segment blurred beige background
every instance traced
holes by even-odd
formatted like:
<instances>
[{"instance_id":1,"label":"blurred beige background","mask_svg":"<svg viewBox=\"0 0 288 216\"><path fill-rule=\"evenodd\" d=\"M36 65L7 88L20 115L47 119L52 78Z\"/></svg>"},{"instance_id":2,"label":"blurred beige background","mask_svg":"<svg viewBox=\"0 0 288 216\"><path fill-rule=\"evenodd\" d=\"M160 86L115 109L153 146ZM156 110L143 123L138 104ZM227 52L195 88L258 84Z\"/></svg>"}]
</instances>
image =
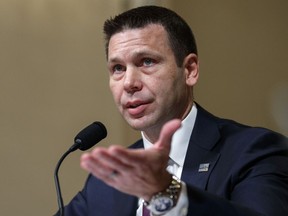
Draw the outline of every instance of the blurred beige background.
<instances>
[{"instance_id":1,"label":"blurred beige background","mask_svg":"<svg viewBox=\"0 0 288 216\"><path fill-rule=\"evenodd\" d=\"M98 145L120 144L126 146L134 141L139 135L129 129L116 110L109 91L103 44L102 27L104 20L128 8L143 4L155 4L167 6L175 10L187 20L194 30L198 43L201 66L200 80L195 90L196 101L215 114L227 118L231 118L246 124L267 127L288 135L288 75L287 71L288 35L287 21L288 0L272 0L236 1L222 0L218 1L184 0L172 1L114 0L0 0L0 136L1 140L0 163L1 176L0 181L0 216L12 216L51 215L58 209L53 177L54 168L59 158L73 143L74 136L84 127L94 121L101 121L107 126L109 136ZM82 152L74 152L64 162L60 170L60 179L64 202L68 203L75 193L82 188L87 174L79 168L79 158Z\"/></svg>"}]
</instances>

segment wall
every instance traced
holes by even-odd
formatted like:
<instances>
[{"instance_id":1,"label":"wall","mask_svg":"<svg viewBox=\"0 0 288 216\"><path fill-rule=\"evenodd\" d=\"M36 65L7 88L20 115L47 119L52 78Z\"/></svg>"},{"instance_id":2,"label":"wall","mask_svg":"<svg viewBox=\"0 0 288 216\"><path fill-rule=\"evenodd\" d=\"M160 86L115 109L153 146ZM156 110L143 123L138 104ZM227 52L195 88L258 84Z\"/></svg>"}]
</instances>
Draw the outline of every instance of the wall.
<instances>
[{"instance_id":1,"label":"wall","mask_svg":"<svg viewBox=\"0 0 288 216\"><path fill-rule=\"evenodd\" d=\"M108 89L108 78L104 54L102 31L102 25L105 19L120 9L117 1L67 0L37 0L17 1L9 0L0 2L0 22L1 27L0 46L0 96L1 100L0 113L1 117L0 126L1 147L0 158L0 165L2 174L0 180L0 215L50 215L57 210L56 196L53 178L54 167L60 157L73 143L74 137L78 131L95 120L102 121L107 127L110 136L100 144L120 142L122 144L126 143L125 133L123 133L123 123L115 108ZM66 204L76 192L80 190L87 174L79 168L79 157L81 152L76 152L65 160L60 170L60 178L64 200Z\"/></svg>"},{"instance_id":2,"label":"wall","mask_svg":"<svg viewBox=\"0 0 288 216\"><path fill-rule=\"evenodd\" d=\"M220 116L227 118L231 118L243 123L258 126L264 126L288 135L288 76L286 64L287 60L288 44L287 40L288 36L287 19L288 2L284 0L268 1L255 0L253 1L236 1L222 0L215 3L208 1L202 1L178 1L173 3L173 8L183 16L193 28L197 39L200 59L200 79L195 91L196 100L207 109Z\"/></svg>"},{"instance_id":3,"label":"wall","mask_svg":"<svg viewBox=\"0 0 288 216\"><path fill-rule=\"evenodd\" d=\"M0 215L52 215L57 208L57 204L53 176L54 168L58 160L71 144L76 133L94 120L102 121L107 127L109 136L99 144L105 146L111 143L129 144L140 135L130 131L116 110L109 92L103 46L102 25L105 19L129 7L145 3L145 1L93 0L28 0L24 1L10 0L1 0L0 5L0 117L0 135L1 139L0 164L1 175L0 182ZM287 134L287 86L286 59L288 50L286 22L288 18L286 1L230 1L187 1L181 0L176 2L172 1L148 1L170 6L182 15L194 29L199 46L201 66L200 81L195 90L196 100L212 112L223 117L232 118L244 123L264 126ZM64 161L60 171L60 177L64 202L67 203L82 186L87 174L79 168L79 157L82 152L75 152Z\"/></svg>"}]
</instances>

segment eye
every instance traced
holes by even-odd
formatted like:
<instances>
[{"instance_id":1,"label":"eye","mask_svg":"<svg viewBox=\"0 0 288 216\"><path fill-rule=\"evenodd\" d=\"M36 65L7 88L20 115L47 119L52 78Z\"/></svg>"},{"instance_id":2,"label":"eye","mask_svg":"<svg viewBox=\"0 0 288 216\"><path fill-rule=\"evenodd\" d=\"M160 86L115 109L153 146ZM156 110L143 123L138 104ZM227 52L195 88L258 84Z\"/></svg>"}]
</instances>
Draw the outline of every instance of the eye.
<instances>
[{"instance_id":1,"label":"eye","mask_svg":"<svg viewBox=\"0 0 288 216\"><path fill-rule=\"evenodd\" d=\"M144 60L143 58L143 66L152 66L155 62L153 59L149 58L145 58Z\"/></svg>"},{"instance_id":2,"label":"eye","mask_svg":"<svg viewBox=\"0 0 288 216\"><path fill-rule=\"evenodd\" d=\"M117 64L112 67L112 72L115 73L121 73L127 69L123 66L119 64Z\"/></svg>"}]
</instances>

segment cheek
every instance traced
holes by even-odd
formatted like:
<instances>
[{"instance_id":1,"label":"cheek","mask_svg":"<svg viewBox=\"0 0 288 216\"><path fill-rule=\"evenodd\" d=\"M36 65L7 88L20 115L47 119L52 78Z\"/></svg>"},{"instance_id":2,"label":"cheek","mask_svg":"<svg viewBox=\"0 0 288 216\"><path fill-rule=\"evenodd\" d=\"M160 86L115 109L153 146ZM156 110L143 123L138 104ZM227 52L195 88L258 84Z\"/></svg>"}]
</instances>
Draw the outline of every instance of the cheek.
<instances>
[{"instance_id":1,"label":"cheek","mask_svg":"<svg viewBox=\"0 0 288 216\"><path fill-rule=\"evenodd\" d=\"M175 80L167 80L160 83L158 83L158 92L157 90L158 99L162 101L160 102L166 105L171 106L175 105L178 101L183 95L182 94L184 93L182 89L183 85L183 81Z\"/></svg>"},{"instance_id":2,"label":"cheek","mask_svg":"<svg viewBox=\"0 0 288 216\"><path fill-rule=\"evenodd\" d=\"M164 98L167 97L171 96L171 93L173 93L175 89L176 87L177 89L177 85L175 85L171 79L160 78L156 80L158 81L156 82L154 82L153 87L152 85L153 90L156 95Z\"/></svg>"},{"instance_id":3,"label":"cheek","mask_svg":"<svg viewBox=\"0 0 288 216\"><path fill-rule=\"evenodd\" d=\"M115 103L118 104L120 103L121 94L121 90L117 84L113 83L110 82L110 90L114 99Z\"/></svg>"}]
</instances>

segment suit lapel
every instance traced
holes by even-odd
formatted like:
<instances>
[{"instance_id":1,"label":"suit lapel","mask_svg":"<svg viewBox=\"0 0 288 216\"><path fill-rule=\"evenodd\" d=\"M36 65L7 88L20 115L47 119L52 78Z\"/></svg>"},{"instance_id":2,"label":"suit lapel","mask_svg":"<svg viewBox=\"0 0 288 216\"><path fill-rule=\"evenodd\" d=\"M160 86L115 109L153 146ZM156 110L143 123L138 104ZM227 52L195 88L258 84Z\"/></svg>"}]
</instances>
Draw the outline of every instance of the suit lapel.
<instances>
[{"instance_id":1,"label":"suit lapel","mask_svg":"<svg viewBox=\"0 0 288 216\"><path fill-rule=\"evenodd\" d=\"M191 151L193 151L193 155L191 152L188 157L188 154L186 157L184 165L181 179L185 182L194 186L205 190L206 189L209 177L216 163L220 156L220 154L210 152L204 149L202 149L194 145L192 149L191 147Z\"/></svg>"},{"instance_id":2,"label":"suit lapel","mask_svg":"<svg viewBox=\"0 0 288 216\"><path fill-rule=\"evenodd\" d=\"M113 190L112 202L111 206L107 208L109 208L108 212L111 212L106 215L120 216L124 216L122 215L129 216L135 216L138 205L138 200L136 197L125 194L116 190Z\"/></svg>"},{"instance_id":3,"label":"suit lapel","mask_svg":"<svg viewBox=\"0 0 288 216\"><path fill-rule=\"evenodd\" d=\"M197 108L197 115L193 131L190 140L186 155L181 179L188 184L192 185L204 190L206 189L209 178L210 175L220 156L220 153L214 152L213 153L212 149L216 144L220 138L219 130L214 117L203 109L198 105Z\"/></svg>"}]
</instances>

